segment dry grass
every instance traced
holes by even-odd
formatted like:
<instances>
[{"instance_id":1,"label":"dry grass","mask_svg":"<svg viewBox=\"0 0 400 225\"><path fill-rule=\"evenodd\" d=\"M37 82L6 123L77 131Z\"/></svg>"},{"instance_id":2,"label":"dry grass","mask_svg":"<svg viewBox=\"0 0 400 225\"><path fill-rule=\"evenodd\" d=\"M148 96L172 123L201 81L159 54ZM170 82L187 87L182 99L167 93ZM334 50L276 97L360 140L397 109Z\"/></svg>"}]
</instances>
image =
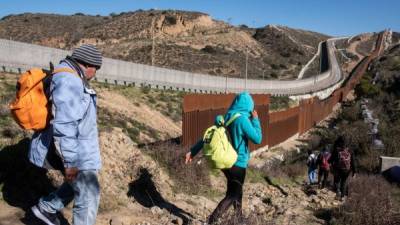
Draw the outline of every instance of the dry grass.
<instances>
[{"instance_id":1,"label":"dry grass","mask_svg":"<svg viewBox=\"0 0 400 225\"><path fill-rule=\"evenodd\" d=\"M93 86L97 88L101 91L105 90L117 93L122 95L128 99L129 101L138 106L143 104L148 106L155 110L159 111L164 115L170 118L175 122L181 121L182 107L184 92L180 91L168 90L164 90L152 89L147 86L136 87L132 86L125 86L109 84L105 83L93 82Z\"/></svg>"},{"instance_id":2,"label":"dry grass","mask_svg":"<svg viewBox=\"0 0 400 225\"><path fill-rule=\"evenodd\" d=\"M276 223L267 220L261 215L249 214L251 215L239 217L232 212L228 213L230 214L225 214L218 223L218 225L275 225Z\"/></svg>"},{"instance_id":3,"label":"dry grass","mask_svg":"<svg viewBox=\"0 0 400 225\"><path fill-rule=\"evenodd\" d=\"M283 162L276 163L271 166L262 167L261 171L265 179L270 183L274 185L295 185L301 183L304 179L307 172L306 159L307 155L304 153L297 154L295 153L284 155L285 161Z\"/></svg>"},{"instance_id":4,"label":"dry grass","mask_svg":"<svg viewBox=\"0 0 400 225\"><path fill-rule=\"evenodd\" d=\"M163 167L168 171L169 175L174 181L176 185L175 190L178 192L182 192L188 194L197 194L209 197L214 197L220 194L212 188L210 177L210 169L205 160L200 156L196 156L192 163L188 164L184 164L185 156L188 150L171 141L158 143L152 146L143 146L143 152L148 154Z\"/></svg>"},{"instance_id":5,"label":"dry grass","mask_svg":"<svg viewBox=\"0 0 400 225\"><path fill-rule=\"evenodd\" d=\"M359 175L359 176L349 181L349 195L347 200L343 206L336 212L337 222L336 224L349 225L396 225L400 224L400 210L399 199L395 199L394 195L399 193L398 187L395 187L391 185L380 176Z\"/></svg>"},{"instance_id":6,"label":"dry grass","mask_svg":"<svg viewBox=\"0 0 400 225\"><path fill-rule=\"evenodd\" d=\"M15 88L17 80L15 79L17 78L14 74L10 74L0 73L0 149L5 146L16 144L21 138L28 137L29 133L23 131L14 121L9 110L8 105L13 99L15 96Z\"/></svg>"}]
</instances>

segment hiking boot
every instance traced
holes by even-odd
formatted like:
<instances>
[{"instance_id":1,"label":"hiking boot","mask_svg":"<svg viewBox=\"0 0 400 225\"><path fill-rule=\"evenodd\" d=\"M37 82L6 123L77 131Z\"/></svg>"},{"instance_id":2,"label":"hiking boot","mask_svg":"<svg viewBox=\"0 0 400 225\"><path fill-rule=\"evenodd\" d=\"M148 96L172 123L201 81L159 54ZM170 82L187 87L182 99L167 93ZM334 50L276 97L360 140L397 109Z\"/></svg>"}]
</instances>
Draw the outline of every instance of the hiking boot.
<instances>
[{"instance_id":1,"label":"hiking boot","mask_svg":"<svg viewBox=\"0 0 400 225\"><path fill-rule=\"evenodd\" d=\"M46 224L49 225L60 225L60 222L58 218L56 213L49 213L41 209L36 205L31 208L31 209L33 213L35 216Z\"/></svg>"}]
</instances>

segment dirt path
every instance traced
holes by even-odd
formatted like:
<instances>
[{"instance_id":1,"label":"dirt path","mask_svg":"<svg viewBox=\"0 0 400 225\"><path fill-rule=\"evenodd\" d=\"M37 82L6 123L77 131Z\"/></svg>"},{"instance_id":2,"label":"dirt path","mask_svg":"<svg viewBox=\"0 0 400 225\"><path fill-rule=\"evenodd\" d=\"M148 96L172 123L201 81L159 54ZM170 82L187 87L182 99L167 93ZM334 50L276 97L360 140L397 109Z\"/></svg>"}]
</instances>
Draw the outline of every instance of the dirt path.
<instances>
[{"instance_id":1,"label":"dirt path","mask_svg":"<svg viewBox=\"0 0 400 225\"><path fill-rule=\"evenodd\" d=\"M328 209L336 207L341 203L335 200L335 194L327 189L320 190L316 190L315 193L309 196L303 191L301 185L291 186L283 186L282 189L289 193L287 196L283 195L280 190L267 184L257 183L256 184L246 183L245 186L243 202L244 206L243 210L245 215L255 215L266 218L275 224L292 225L321 225L326 224L324 220L318 217L315 213L317 209ZM144 207L136 203L132 203L119 209L105 212L99 212L96 223L98 225L145 225L186 224L180 216L165 208L160 208L156 206L149 208ZM217 202L209 200L200 196L190 196L179 194L175 197L173 204L194 216L188 224L200 225L203 224L207 217L216 206ZM27 214L21 209L10 206L3 202L0 202L0 225L43 225L29 213ZM71 206L62 211L62 224L67 225L72 224L72 213Z\"/></svg>"},{"instance_id":2,"label":"dirt path","mask_svg":"<svg viewBox=\"0 0 400 225\"><path fill-rule=\"evenodd\" d=\"M371 38L372 38L372 35L365 34L360 36L360 40L359 40L352 42L346 50L350 53L351 53L357 56L358 58L358 60L353 60L348 63L345 63L343 66L343 71L345 71L348 75L352 70L364 57L364 55L363 55L357 51L357 48L362 42L367 41Z\"/></svg>"},{"instance_id":3,"label":"dirt path","mask_svg":"<svg viewBox=\"0 0 400 225\"><path fill-rule=\"evenodd\" d=\"M0 225L21 225L25 224L21 222L20 219L24 218L25 213L24 212L24 211L18 208L12 207L6 204L5 202L1 201L0 202Z\"/></svg>"}]
</instances>

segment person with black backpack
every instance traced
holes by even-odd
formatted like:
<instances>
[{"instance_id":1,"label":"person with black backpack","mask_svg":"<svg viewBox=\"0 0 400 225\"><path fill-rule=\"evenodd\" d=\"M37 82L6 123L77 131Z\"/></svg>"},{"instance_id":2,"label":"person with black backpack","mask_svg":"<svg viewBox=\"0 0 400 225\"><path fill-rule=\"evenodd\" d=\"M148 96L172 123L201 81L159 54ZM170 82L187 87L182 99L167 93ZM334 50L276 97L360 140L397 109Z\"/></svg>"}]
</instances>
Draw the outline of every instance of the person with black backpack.
<instances>
[{"instance_id":1,"label":"person with black backpack","mask_svg":"<svg viewBox=\"0 0 400 225\"><path fill-rule=\"evenodd\" d=\"M308 171L309 184L312 185L317 183L317 158L316 154L311 151L313 150L308 150L308 157L307 161Z\"/></svg>"},{"instance_id":2,"label":"person with black backpack","mask_svg":"<svg viewBox=\"0 0 400 225\"><path fill-rule=\"evenodd\" d=\"M332 156L329 160L330 165L331 164L334 171L334 182L337 198L343 199L345 195L346 189L346 183L347 179L351 171L353 176L356 172L355 161L354 153L346 146L344 136L339 136L335 142L333 148Z\"/></svg>"}]
</instances>

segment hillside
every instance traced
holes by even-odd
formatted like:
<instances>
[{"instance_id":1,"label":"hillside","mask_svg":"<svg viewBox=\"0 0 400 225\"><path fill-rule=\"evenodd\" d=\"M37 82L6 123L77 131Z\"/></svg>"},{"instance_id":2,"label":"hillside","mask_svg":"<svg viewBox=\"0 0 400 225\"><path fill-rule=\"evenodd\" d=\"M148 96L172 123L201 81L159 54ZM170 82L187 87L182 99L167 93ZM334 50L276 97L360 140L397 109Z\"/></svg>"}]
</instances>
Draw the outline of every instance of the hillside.
<instances>
[{"instance_id":1,"label":"hillside","mask_svg":"<svg viewBox=\"0 0 400 225\"><path fill-rule=\"evenodd\" d=\"M103 168L100 173L102 188L100 210L97 223L103 225L138 224L203 224L209 214L223 196L224 186L223 176L218 172L209 170L200 157L192 165L184 165L183 157L187 150L167 140L180 135L180 115L182 96L181 92L152 90L147 88L125 87L93 83L99 97L99 120L101 153L103 160ZM349 199L344 203L335 199L334 193L328 189L320 190L306 185L305 151L309 148L317 150L325 145L308 145L304 139L299 147L301 151L293 156L286 156L284 162L259 168L253 167L249 168L244 193L244 206L245 224L253 225L294 224L336 224L360 225L356 223L340 223L340 221L348 221L343 212L354 212L351 218L363 219L361 224L370 224L371 218L364 215L375 215L377 211L396 224L398 191L379 177L360 175L350 178L351 186ZM29 213L29 208L42 195L48 193L61 183L61 175L56 171L47 172L33 167L27 161L26 154L29 143L30 133L21 131L12 120L7 107L15 89L16 75L0 73L0 80L0 225L38 224ZM399 135L398 93L399 49L394 47L374 63L371 71L356 89L357 96L371 98L371 109L377 112L382 126L380 130L388 155L398 156L398 140L393 138ZM360 105L356 101L352 106L346 107L324 132L317 132L322 143L331 143L333 135L328 132L342 131L346 133L353 146L361 146L358 154L361 171L375 172L377 167L377 155L372 150L368 128L361 118ZM60 216L66 221L71 221L71 204ZM382 198L393 210L379 211ZM366 185L381 188L382 192L375 192L371 189L360 188ZM234 218L228 216L222 224L235 224ZM357 203L365 200L367 207L358 207ZM374 79L377 87L368 85ZM339 129L331 129L334 125Z\"/></svg>"},{"instance_id":2,"label":"hillside","mask_svg":"<svg viewBox=\"0 0 400 225\"><path fill-rule=\"evenodd\" d=\"M203 13L171 10L163 11L158 10L140 11L129 12L107 16L91 16L78 13L70 16L50 14L24 14L7 16L0 20L0 38L8 39L65 49L70 49L82 43L91 43L96 45L103 51L105 56L133 62L151 65L152 61L152 37L154 37L154 65L186 71L217 75L224 75L236 77L244 77L246 53L248 56L248 77L259 79L288 79L295 78L303 65L316 53L319 42L328 38L328 36L313 32L272 25L255 29L242 26L236 27L221 21L215 20Z\"/></svg>"},{"instance_id":3,"label":"hillside","mask_svg":"<svg viewBox=\"0 0 400 225\"><path fill-rule=\"evenodd\" d=\"M102 225L117 224L202 224L221 198L224 191L224 176L216 171L210 171L200 156L192 165L184 165L183 160L187 150L170 141L164 141L180 135L180 104L182 96L180 92L167 92L131 87L122 87L93 83L99 97L98 119L100 134L100 144L103 166L99 176L102 187L100 210L97 223ZM40 196L53 190L62 180L60 173L56 171L43 171L28 163L27 156L30 134L21 130L13 121L6 105L13 98L16 75L0 73L0 221L1 225L39 224L29 212L29 207L37 201ZM322 224L323 220L314 215L314 211L322 207L334 207L341 203L334 200L334 193L324 190L318 191L318 195L307 193L303 185L306 175L303 158L292 165L282 166L283 172L279 170L249 169L245 188L244 207L247 224L286 224L289 219L301 224ZM71 205L63 212L63 218L71 222Z\"/></svg>"},{"instance_id":4,"label":"hillside","mask_svg":"<svg viewBox=\"0 0 400 225\"><path fill-rule=\"evenodd\" d=\"M400 33L398 32L393 32L392 35L392 43L393 45L400 44Z\"/></svg>"},{"instance_id":5,"label":"hillside","mask_svg":"<svg viewBox=\"0 0 400 225\"><path fill-rule=\"evenodd\" d=\"M400 125L400 49L398 44L385 51L383 55L372 62L369 70L363 77L360 83L355 89L355 99L344 106L340 115L332 123L332 127L320 131L324 143L331 143L338 134L344 135L347 143L356 155L356 163L359 174L355 182L351 181L348 200L339 211L332 212L331 223L357 225L366 224L400 224L400 196L398 184L386 182L380 174L380 156L400 157L399 145ZM390 180L390 175L383 173Z\"/></svg>"},{"instance_id":6,"label":"hillside","mask_svg":"<svg viewBox=\"0 0 400 225\"><path fill-rule=\"evenodd\" d=\"M279 147L254 158L253 162L268 161L272 164L250 167L247 171L243 200L244 224L253 225L303 224L311 225L336 224L360 225L365 224L399 224L399 191L377 175L379 154L399 156L397 137L400 132L399 71L400 49L396 42L399 34L393 33L392 45L384 55L374 62L370 71L356 89L356 101L347 103L336 118L330 118L327 125L306 136L318 137L318 141L302 137L292 149L295 154L282 156L283 162L272 157L282 155ZM183 92L155 90L144 87L118 86L93 82L93 86L98 93L98 119L101 155L103 160L103 167L99 174L102 190L97 225L202 224L224 194L225 187L223 175L219 172L210 170L200 156L190 166L183 163L185 153L189 150L177 145L176 140L181 134L181 116ZM5 17L0 22L0 37L49 46L70 49L82 43L95 43L107 56L147 64L151 64L151 23L156 35L155 64L165 67L212 74L227 74L235 77L244 69L245 52L249 50L250 78L265 70L265 78L295 79L298 69L315 54L318 42L328 37L320 34L273 25L255 29L243 26L237 27L212 19L206 14L194 12L152 10L125 13L103 17L78 14L71 16L40 14L25 14ZM32 166L28 161L27 154L31 133L22 131L12 119L7 106L14 94L17 75L0 72L0 225L39 224L29 212L29 207L36 203L39 197L49 193L60 184L62 177L58 171L45 171ZM331 143L340 131L345 133L352 147L356 146L361 174L350 178L351 185L349 198L344 202L338 201L331 189L320 189L307 185L306 150L317 151ZM376 34L363 34L337 44L342 52L340 61L348 73L358 61L372 49ZM368 105L380 121L379 136L387 148L376 150L373 146L369 125L364 122L361 103L368 99ZM288 98L274 98L270 109L285 108L292 104ZM71 221L71 204L60 215L66 224ZM228 215L220 224L229 225L237 224L236 218Z\"/></svg>"}]
</instances>

